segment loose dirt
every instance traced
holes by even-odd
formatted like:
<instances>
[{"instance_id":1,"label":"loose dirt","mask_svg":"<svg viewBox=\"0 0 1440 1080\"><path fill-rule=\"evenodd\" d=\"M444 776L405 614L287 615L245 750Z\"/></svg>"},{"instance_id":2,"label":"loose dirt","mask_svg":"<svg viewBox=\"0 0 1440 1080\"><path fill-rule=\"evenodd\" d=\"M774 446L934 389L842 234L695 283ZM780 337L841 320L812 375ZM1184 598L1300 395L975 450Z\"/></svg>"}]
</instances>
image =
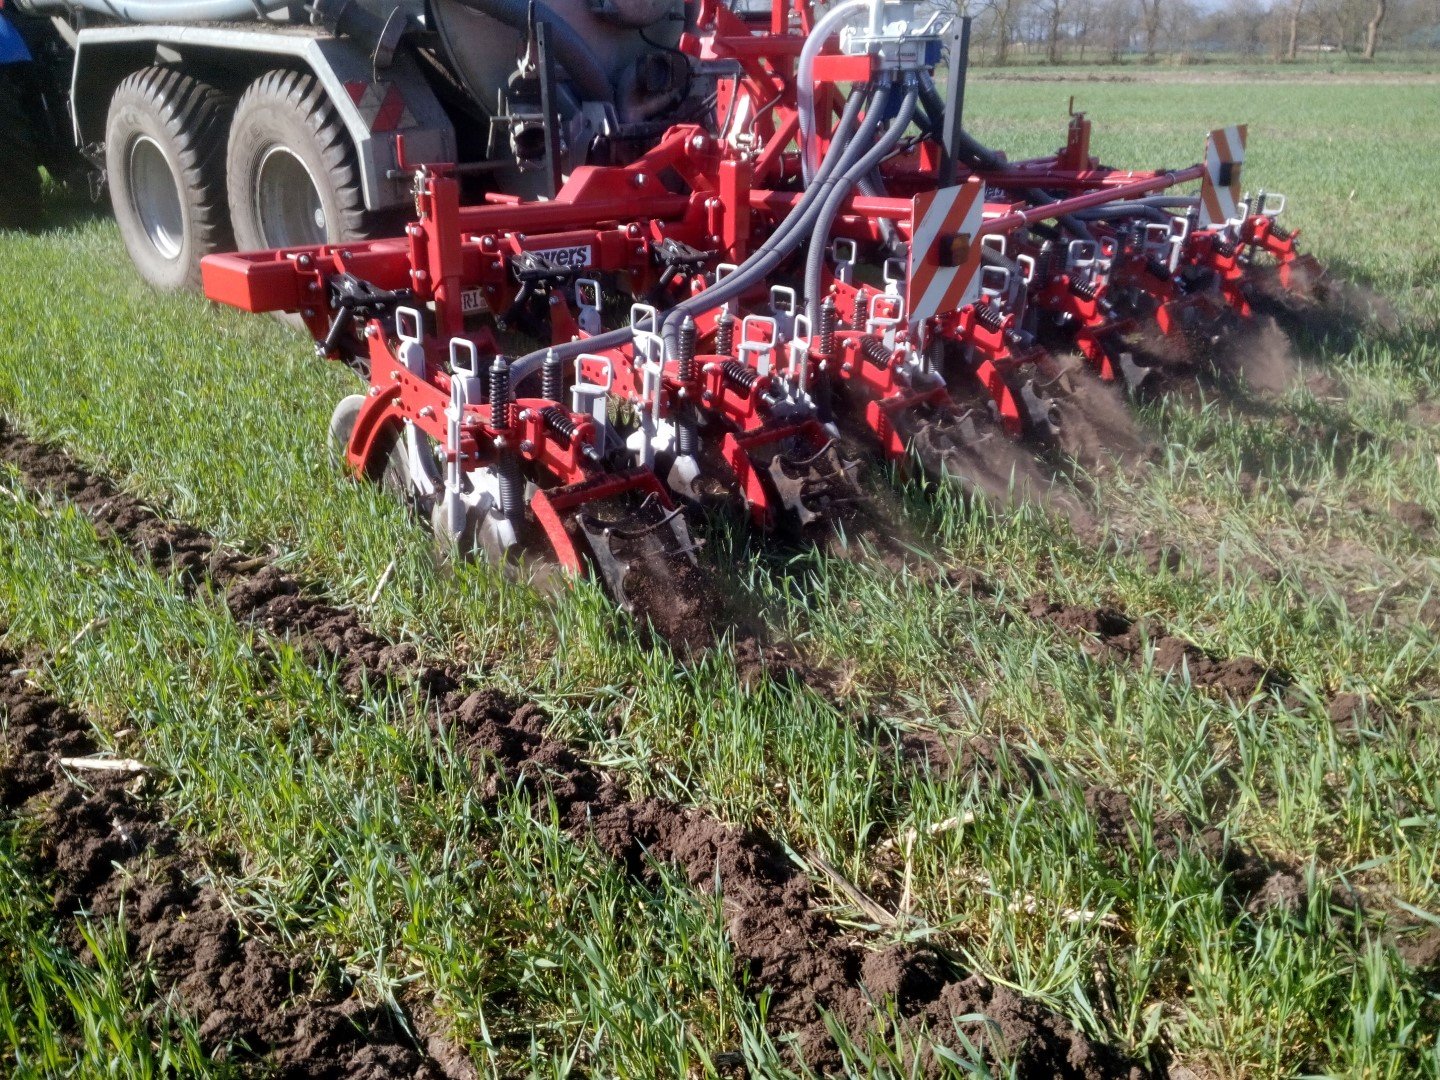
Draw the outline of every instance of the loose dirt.
<instances>
[{"instance_id":1,"label":"loose dirt","mask_svg":"<svg viewBox=\"0 0 1440 1080\"><path fill-rule=\"evenodd\" d=\"M56 917L66 921L81 910L96 918L121 917L131 957L144 957L163 993L175 995L182 1010L195 1021L203 1048L237 1061L258 1060L276 1077L438 1080L447 1074L413 1045L389 1013L365 1007L335 979L279 952L259 937L246 935L215 890L194 884L206 876L203 867L173 828L161 820L155 806L129 793L135 778L111 773L86 773L84 785L69 778L57 759L62 756L87 756L95 751L87 721L38 689L27 677L32 665L9 653L0 653L0 808L6 816L38 814L42 825L33 871L53 884ZM83 942L72 926L72 945L83 952Z\"/></svg>"},{"instance_id":2,"label":"loose dirt","mask_svg":"<svg viewBox=\"0 0 1440 1080\"><path fill-rule=\"evenodd\" d=\"M1084 637L1083 647L1092 654L1122 660L1140 668L1149 660L1160 671L1183 673L1193 685L1245 701L1262 690L1285 685L1291 680L1288 673L1247 656L1224 658L1208 652L1184 638L1170 634L1163 624L1152 620L1135 620L1113 606L1093 607L1061 604L1041 595L1032 598L1026 608L1032 618L1046 620L1069 632Z\"/></svg>"},{"instance_id":3,"label":"loose dirt","mask_svg":"<svg viewBox=\"0 0 1440 1080\"><path fill-rule=\"evenodd\" d=\"M737 972L749 993L769 992L768 1016L773 1031L797 1035L796 1047L813 1066L834 1072L843 1064L820 1012L829 1011L859 1040L875 1025L874 996L862 977L869 952L820 912L814 887L771 838L717 821L698 811L650 798L633 800L616 778L583 761L574 749L547 736L548 718L537 708L488 691L466 692L459 669L421 663L413 647L388 643L365 627L354 612L333 607L307 594L296 580L264 560L230 552L202 533L164 519L52 448L42 447L13 432L0 432L0 459L18 465L28 483L68 496L92 517L100 531L143 548L158 565L194 567L225 587L231 613L291 639L305 653L338 665L346 688L390 681L417 685L429 695L435 726L451 731L474 764L481 792L494 797L503 781L542 787L553 797L566 829L579 840L590 839L643 881L657 862L676 866L697 890L721 889ZM993 1056L1002 1050L1019 1064L1020 1076L1079 1078L1142 1077L1145 1071L1111 1048L1093 1042L1067 1020L1003 988L955 970L938 953L896 961L902 971L885 979L906 988L900 1010L908 1026L929 1025L933 1039L945 1045L962 1046L950 1018L979 1010L989 1012L997 1028L965 1029L965 1036Z\"/></svg>"}]
</instances>

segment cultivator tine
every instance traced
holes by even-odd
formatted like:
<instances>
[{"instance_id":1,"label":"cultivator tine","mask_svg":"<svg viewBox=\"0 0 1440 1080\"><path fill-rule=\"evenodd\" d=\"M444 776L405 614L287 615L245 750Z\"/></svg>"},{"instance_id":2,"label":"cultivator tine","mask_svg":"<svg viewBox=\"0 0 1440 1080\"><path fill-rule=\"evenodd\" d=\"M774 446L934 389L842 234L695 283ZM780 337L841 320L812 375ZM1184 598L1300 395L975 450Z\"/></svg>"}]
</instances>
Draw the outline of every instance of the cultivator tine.
<instances>
[{"instance_id":1,"label":"cultivator tine","mask_svg":"<svg viewBox=\"0 0 1440 1080\"><path fill-rule=\"evenodd\" d=\"M682 560L694 567L699 565L697 555L702 543L692 539L680 508L665 508L652 495L647 497L635 514L637 518L647 513L660 513L654 522L624 525L596 520L584 514L577 516L577 524L588 543L596 569L609 594L624 610L633 611L634 606L626 590L626 578L637 563L652 560Z\"/></svg>"},{"instance_id":2,"label":"cultivator tine","mask_svg":"<svg viewBox=\"0 0 1440 1080\"><path fill-rule=\"evenodd\" d=\"M1058 416L1059 412L1054 398L1042 396L1037 388L1035 379L1031 378L1022 383L1020 389L1021 403L1026 415L1026 419L1031 428L1043 437L1054 438L1059 434Z\"/></svg>"},{"instance_id":3,"label":"cultivator tine","mask_svg":"<svg viewBox=\"0 0 1440 1080\"><path fill-rule=\"evenodd\" d=\"M836 443L832 438L819 450L804 458L792 458L781 452L773 457L767 469L783 507L792 512L801 526L806 527L824 518L840 506L856 502L859 498L857 474L859 462L842 460Z\"/></svg>"}]
</instances>

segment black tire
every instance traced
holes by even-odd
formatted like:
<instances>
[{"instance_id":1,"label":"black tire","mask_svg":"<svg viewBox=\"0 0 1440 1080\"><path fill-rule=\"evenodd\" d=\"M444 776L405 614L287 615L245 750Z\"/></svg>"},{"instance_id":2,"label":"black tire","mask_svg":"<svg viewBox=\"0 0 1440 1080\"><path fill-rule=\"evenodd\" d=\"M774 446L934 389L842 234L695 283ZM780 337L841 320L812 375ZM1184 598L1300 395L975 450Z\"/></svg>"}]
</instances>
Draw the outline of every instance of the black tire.
<instances>
[{"instance_id":1,"label":"black tire","mask_svg":"<svg viewBox=\"0 0 1440 1080\"><path fill-rule=\"evenodd\" d=\"M227 155L227 172L231 215L238 245L243 251L362 240L375 235L380 220L366 212L359 169L353 145L338 114L320 83L311 74L277 69L258 78L241 96L230 133Z\"/></svg>"},{"instance_id":2,"label":"black tire","mask_svg":"<svg viewBox=\"0 0 1440 1080\"><path fill-rule=\"evenodd\" d=\"M132 260L146 281L163 290L199 287L201 259L207 254L233 248L224 183L224 155L233 103L230 97L209 84L170 68L152 67L133 73L121 82L111 99L106 128L106 166L114 214Z\"/></svg>"},{"instance_id":3,"label":"black tire","mask_svg":"<svg viewBox=\"0 0 1440 1080\"><path fill-rule=\"evenodd\" d=\"M8 73L0 68L0 133L6 141L5 151L0 156L0 191L5 194L0 200L0 228L19 228L32 224L41 206L41 180L34 131L21 101L19 90L13 83Z\"/></svg>"}]
</instances>

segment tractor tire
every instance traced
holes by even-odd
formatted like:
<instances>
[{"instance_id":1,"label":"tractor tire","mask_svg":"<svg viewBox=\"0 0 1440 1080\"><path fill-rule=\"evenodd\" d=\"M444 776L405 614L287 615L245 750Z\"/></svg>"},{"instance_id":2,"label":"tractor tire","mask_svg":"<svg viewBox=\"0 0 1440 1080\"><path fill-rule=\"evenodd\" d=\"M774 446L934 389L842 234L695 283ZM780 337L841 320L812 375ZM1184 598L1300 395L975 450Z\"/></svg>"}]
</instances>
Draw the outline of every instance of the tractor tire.
<instances>
[{"instance_id":1,"label":"tractor tire","mask_svg":"<svg viewBox=\"0 0 1440 1080\"><path fill-rule=\"evenodd\" d=\"M106 167L114 213L130 257L143 277L158 289L170 291L200 286L200 259L211 253L233 247L225 194L224 153L232 109L232 98L209 84L172 68L152 67L133 73L121 82L111 99L106 128Z\"/></svg>"},{"instance_id":2,"label":"tractor tire","mask_svg":"<svg viewBox=\"0 0 1440 1080\"><path fill-rule=\"evenodd\" d=\"M39 171L37 148L31 124L22 104L19 92L6 71L0 67L0 129L8 143L5 153L0 156L0 190L6 194L0 201L0 228L22 228L32 224L41 207L41 177Z\"/></svg>"},{"instance_id":3,"label":"tractor tire","mask_svg":"<svg viewBox=\"0 0 1440 1080\"><path fill-rule=\"evenodd\" d=\"M240 250L256 250L346 242L370 238L381 224L378 216L366 213L356 152L338 113L320 83L310 74L285 69L267 72L248 87L240 99L230 133L227 155L227 174L231 216Z\"/></svg>"}]
</instances>

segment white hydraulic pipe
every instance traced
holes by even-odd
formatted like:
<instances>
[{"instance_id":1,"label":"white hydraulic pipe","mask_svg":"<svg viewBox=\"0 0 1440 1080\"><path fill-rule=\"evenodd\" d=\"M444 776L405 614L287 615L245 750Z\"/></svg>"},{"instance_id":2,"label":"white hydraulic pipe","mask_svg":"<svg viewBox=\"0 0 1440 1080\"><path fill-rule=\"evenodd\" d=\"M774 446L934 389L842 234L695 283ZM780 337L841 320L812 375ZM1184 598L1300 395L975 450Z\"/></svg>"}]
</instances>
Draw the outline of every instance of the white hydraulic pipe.
<instances>
[{"instance_id":1,"label":"white hydraulic pipe","mask_svg":"<svg viewBox=\"0 0 1440 1080\"><path fill-rule=\"evenodd\" d=\"M862 11L868 12L872 6L872 0L846 0L825 14L814 26L806 39L799 58L797 76L797 106L801 151L802 174L808 184L818 164L818 149L814 141L816 127L815 116L813 66L815 58L824 44L840 27Z\"/></svg>"}]
</instances>

